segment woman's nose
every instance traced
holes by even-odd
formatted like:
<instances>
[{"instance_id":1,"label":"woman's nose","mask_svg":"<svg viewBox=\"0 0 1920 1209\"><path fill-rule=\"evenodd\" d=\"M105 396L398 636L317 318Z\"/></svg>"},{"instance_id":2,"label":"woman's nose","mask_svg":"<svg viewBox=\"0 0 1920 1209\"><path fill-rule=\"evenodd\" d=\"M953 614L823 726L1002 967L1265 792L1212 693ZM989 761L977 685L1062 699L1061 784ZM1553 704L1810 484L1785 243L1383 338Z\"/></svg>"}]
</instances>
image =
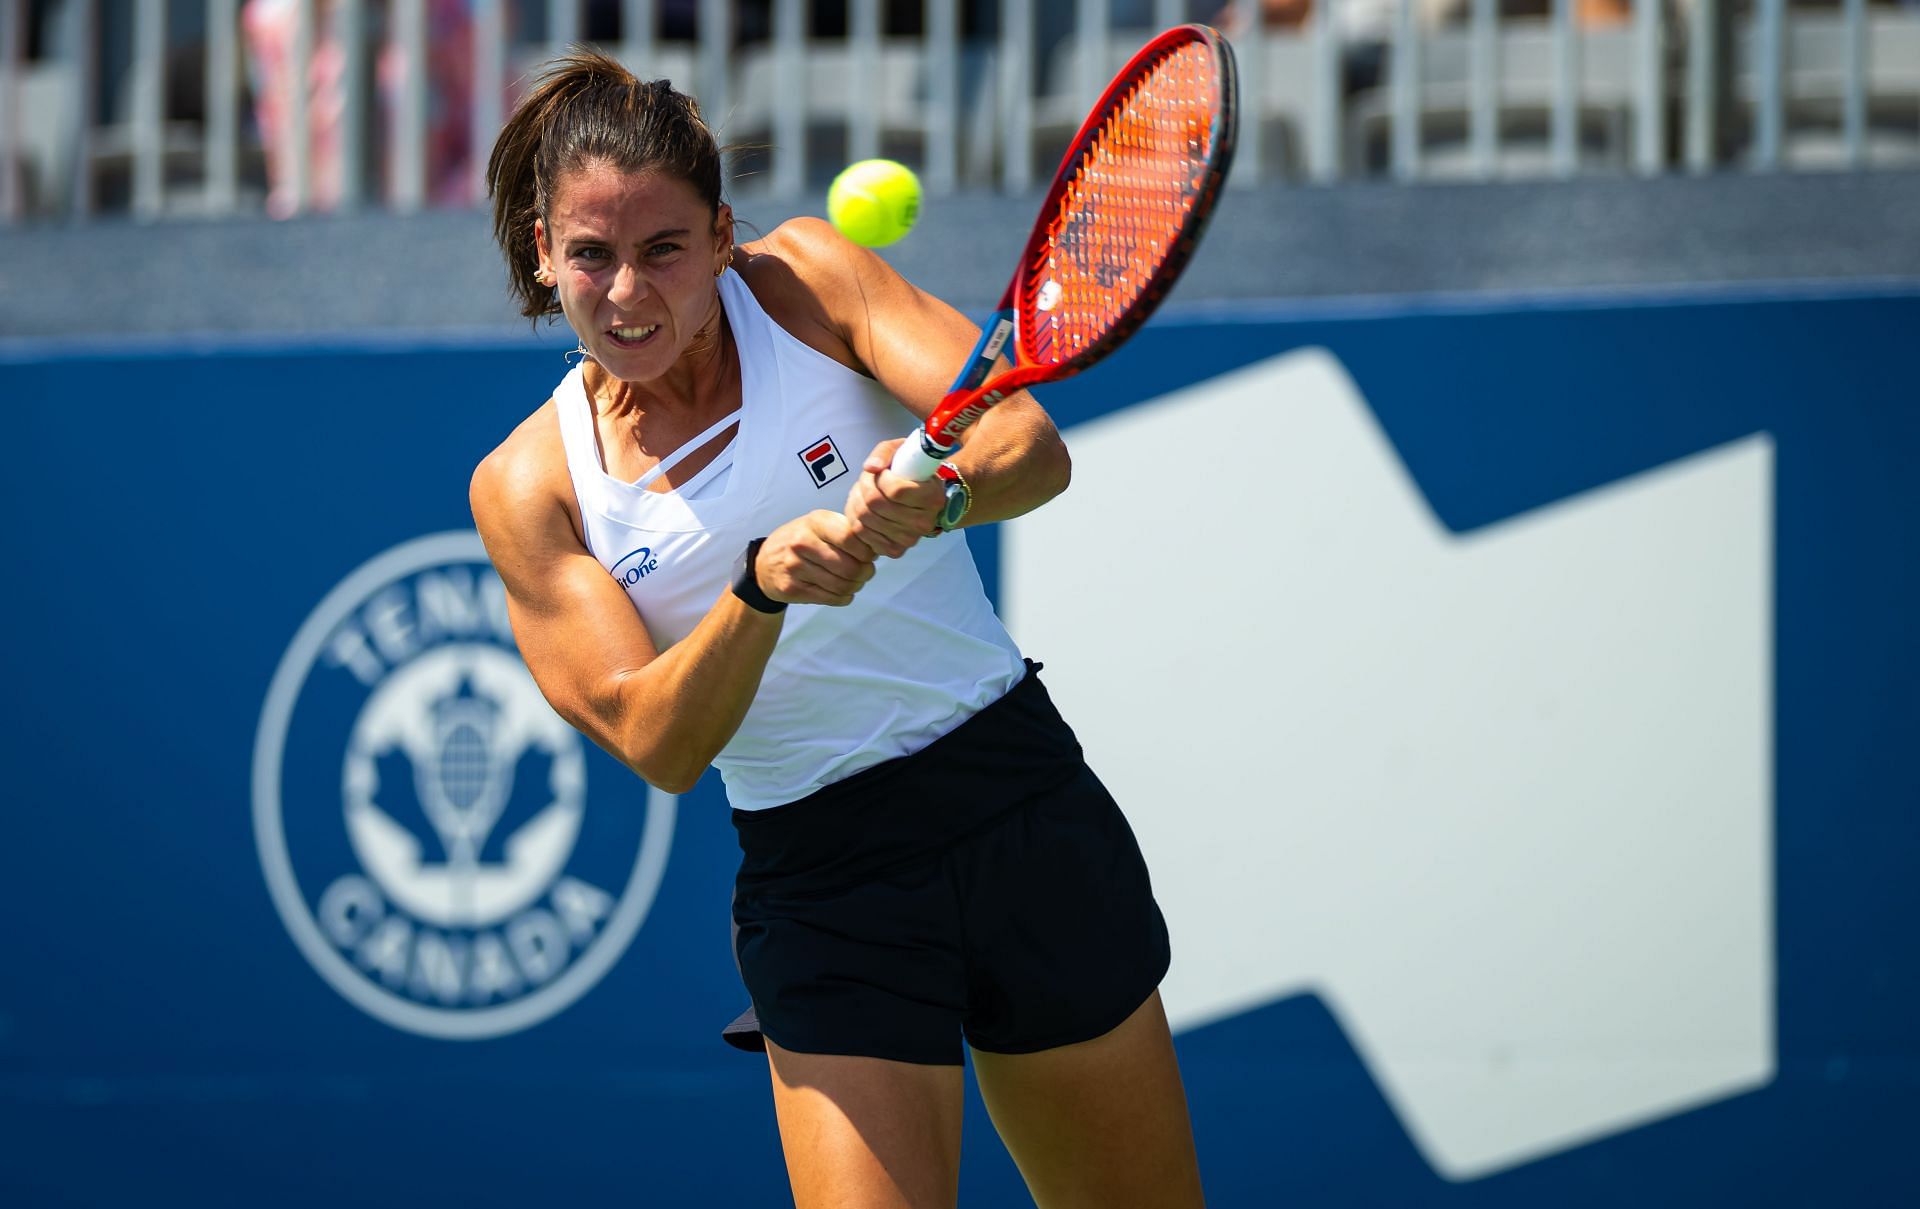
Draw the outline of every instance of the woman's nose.
<instances>
[{"instance_id":1,"label":"woman's nose","mask_svg":"<svg viewBox=\"0 0 1920 1209\"><path fill-rule=\"evenodd\" d=\"M624 309L633 303L645 297L647 292L644 279L636 267L630 264L623 264L617 268L614 282L608 296L611 303Z\"/></svg>"}]
</instances>

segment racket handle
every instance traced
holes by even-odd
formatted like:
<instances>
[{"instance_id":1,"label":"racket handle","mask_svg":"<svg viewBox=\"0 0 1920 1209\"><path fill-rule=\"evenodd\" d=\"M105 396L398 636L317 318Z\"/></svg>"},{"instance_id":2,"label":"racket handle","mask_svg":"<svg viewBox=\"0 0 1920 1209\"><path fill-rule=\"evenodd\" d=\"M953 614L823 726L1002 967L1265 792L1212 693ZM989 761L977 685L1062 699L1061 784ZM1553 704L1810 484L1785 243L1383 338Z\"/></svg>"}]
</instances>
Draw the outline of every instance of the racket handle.
<instances>
[{"instance_id":1,"label":"racket handle","mask_svg":"<svg viewBox=\"0 0 1920 1209\"><path fill-rule=\"evenodd\" d=\"M952 446L944 449L934 445L924 429L918 429L899 446L891 464L892 472L916 481L925 481L934 478L944 458L952 453Z\"/></svg>"}]
</instances>

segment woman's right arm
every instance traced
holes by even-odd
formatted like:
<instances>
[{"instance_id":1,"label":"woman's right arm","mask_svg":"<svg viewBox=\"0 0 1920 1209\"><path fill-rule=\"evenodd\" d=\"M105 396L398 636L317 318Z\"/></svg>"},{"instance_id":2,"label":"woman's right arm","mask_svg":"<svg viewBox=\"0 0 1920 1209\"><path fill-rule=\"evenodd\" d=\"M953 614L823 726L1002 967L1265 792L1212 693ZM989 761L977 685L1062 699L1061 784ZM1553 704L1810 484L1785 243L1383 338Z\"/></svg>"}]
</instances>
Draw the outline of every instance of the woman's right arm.
<instances>
[{"instance_id":1,"label":"woman's right arm","mask_svg":"<svg viewBox=\"0 0 1920 1209\"><path fill-rule=\"evenodd\" d=\"M570 490L557 434L537 431L545 412L537 415L483 461L473 476L469 497L477 526L506 590L509 615L521 654L547 700L561 716L653 785L672 793L689 790L744 719L779 634L784 614L761 614L726 589L689 636L663 652L656 651L640 616L605 568L583 547L561 493ZM763 542L755 569L765 594L790 603L845 605L873 573L873 558L840 514L820 511L781 525Z\"/></svg>"}]
</instances>

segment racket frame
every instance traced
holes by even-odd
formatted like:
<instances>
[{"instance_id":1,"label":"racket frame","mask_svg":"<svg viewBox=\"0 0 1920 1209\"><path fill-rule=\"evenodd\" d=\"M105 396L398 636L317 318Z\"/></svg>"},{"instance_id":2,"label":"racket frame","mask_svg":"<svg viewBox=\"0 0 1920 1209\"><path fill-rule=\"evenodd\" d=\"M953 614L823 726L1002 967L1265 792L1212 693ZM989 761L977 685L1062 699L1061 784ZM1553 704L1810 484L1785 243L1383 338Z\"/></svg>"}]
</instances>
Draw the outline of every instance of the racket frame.
<instances>
[{"instance_id":1,"label":"racket frame","mask_svg":"<svg viewBox=\"0 0 1920 1209\"><path fill-rule=\"evenodd\" d=\"M1035 385L1064 379L1091 366L1123 343L1150 317L1192 256L1213 213L1234 154L1237 129L1238 84L1232 47L1222 34L1204 25L1175 26L1147 42L1112 79L1077 131L1053 179L1014 274L993 314L988 318L966 364L939 405L918 432L899 447L892 469L924 482L958 446L961 434L1002 399ZM1148 67L1172 49L1197 40L1211 45L1221 82L1216 94L1208 172L1174 242L1126 313L1098 339L1065 360L1038 363L1029 359L1030 347L1018 304L1031 274L1045 267L1052 224L1048 221L1093 143L1093 135L1107 121L1116 97L1145 74ZM988 383L987 377L1010 342L1012 366Z\"/></svg>"}]
</instances>

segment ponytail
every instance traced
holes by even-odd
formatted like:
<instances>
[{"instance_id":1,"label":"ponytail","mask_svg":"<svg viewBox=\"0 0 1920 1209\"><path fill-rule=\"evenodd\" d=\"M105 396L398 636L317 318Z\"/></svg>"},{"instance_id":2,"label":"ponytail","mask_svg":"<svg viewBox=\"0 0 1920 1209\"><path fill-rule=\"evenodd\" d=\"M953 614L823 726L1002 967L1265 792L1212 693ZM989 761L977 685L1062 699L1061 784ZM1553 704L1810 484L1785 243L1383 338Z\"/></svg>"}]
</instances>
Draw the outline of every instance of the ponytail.
<instances>
[{"instance_id":1,"label":"ponytail","mask_svg":"<svg viewBox=\"0 0 1920 1209\"><path fill-rule=\"evenodd\" d=\"M504 125L489 157L486 178L493 209L493 231L508 264L511 291L521 304L521 314L534 319L561 311L554 289L537 281L536 219L546 223L556 183L562 174L593 164L605 164L621 172L663 171L688 183L716 215L721 201L721 155L695 101L663 80L641 82L615 59L594 51L578 48L546 66Z\"/></svg>"}]
</instances>

